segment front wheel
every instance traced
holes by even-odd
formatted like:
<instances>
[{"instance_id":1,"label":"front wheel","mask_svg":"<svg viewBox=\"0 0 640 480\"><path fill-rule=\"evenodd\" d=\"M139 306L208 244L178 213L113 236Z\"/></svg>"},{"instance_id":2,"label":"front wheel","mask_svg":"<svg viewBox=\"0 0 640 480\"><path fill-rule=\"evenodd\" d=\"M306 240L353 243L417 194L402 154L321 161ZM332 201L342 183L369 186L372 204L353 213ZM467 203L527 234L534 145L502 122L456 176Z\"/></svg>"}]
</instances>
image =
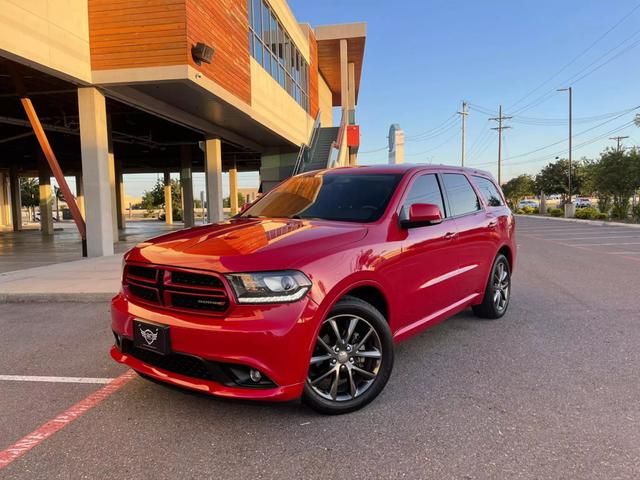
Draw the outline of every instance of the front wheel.
<instances>
[{"instance_id":1,"label":"front wheel","mask_svg":"<svg viewBox=\"0 0 640 480\"><path fill-rule=\"evenodd\" d=\"M490 319L496 319L502 317L506 312L510 301L511 283L510 265L507 259L503 254L499 254L495 259L487 284L482 304L471 307L473 311L478 317Z\"/></svg>"},{"instance_id":2,"label":"front wheel","mask_svg":"<svg viewBox=\"0 0 640 480\"><path fill-rule=\"evenodd\" d=\"M303 401L317 411L327 414L339 414L346 413L362 408L370 402L382 391L390 376L393 364L393 341L389 326L383 315L371 305L355 297L345 297L335 305L321 326L313 351L303 394Z\"/></svg>"}]
</instances>

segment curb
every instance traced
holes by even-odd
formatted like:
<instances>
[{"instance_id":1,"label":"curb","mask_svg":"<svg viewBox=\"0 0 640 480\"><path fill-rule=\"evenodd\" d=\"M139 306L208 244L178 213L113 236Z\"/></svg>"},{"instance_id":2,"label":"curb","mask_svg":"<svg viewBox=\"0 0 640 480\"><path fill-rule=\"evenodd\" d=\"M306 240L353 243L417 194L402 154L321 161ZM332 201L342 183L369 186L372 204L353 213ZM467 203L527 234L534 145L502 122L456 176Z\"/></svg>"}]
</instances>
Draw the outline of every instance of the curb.
<instances>
[{"instance_id":1,"label":"curb","mask_svg":"<svg viewBox=\"0 0 640 480\"><path fill-rule=\"evenodd\" d=\"M4 293L0 292L0 304L13 303L63 303L67 302L80 303L104 303L109 302L116 294L112 292L72 293L48 293L44 292L16 293Z\"/></svg>"},{"instance_id":2,"label":"curb","mask_svg":"<svg viewBox=\"0 0 640 480\"><path fill-rule=\"evenodd\" d=\"M636 228L640 229L640 224L631 224L620 222L612 222L608 221L592 220L569 218L554 217L548 216L535 215L515 214L517 217L528 218L535 218L539 220L550 220L567 222L578 223L586 224L596 226L604 226L602 227L610 226Z\"/></svg>"}]
</instances>

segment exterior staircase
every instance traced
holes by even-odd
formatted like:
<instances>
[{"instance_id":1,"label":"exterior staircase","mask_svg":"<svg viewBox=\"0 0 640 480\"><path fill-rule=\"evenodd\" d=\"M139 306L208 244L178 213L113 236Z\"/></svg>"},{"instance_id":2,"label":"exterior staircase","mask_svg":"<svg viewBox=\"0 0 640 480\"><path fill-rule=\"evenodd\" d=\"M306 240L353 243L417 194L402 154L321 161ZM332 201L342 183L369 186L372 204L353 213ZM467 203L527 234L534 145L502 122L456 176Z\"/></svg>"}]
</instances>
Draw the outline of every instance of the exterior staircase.
<instances>
[{"instance_id":1,"label":"exterior staircase","mask_svg":"<svg viewBox=\"0 0 640 480\"><path fill-rule=\"evenodd\" d=\"M335 141L336 143L339 127L322 127L319 128L313 143L309 149L306 161L301 162L299 173L322 169L330 167L329 163L332 146Z\"/></svg>"}]
</instances>

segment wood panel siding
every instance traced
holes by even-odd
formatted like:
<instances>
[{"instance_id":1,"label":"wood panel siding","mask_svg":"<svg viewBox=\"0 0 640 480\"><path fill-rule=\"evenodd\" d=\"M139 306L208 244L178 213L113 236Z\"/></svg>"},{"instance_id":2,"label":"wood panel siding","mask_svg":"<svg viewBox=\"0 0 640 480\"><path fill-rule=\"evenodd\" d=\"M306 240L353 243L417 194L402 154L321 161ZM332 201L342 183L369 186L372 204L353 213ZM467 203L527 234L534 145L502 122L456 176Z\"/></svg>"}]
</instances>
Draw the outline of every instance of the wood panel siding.
<instances>
[{"instance_id":1,"label":"wood panel siding","mask_svg":"<svg viewBox=\"0 0 640 480\"><path fill-rule=\"evenodd\" d=\"M198 42L203 42L215 48L212 63L198 66L189 55L189 64L228 91L250 105L251 101L248 7L247 0L186 0L187 38L189 48Z\"/></svg>"},{"instance_id":2,"label":"wood panel siding","mask_svg":"<svg viewBox=\"0 0 640 480\"><path fill-rule=\"evenodd\" d=\"M310 28L308 33L309 37L310 62L309 67L309 93L308 91L309 99L309 111L311 116L315 119L319 111L319 101L318 58L317 43L313 32Z\"/></svg>"},{"instance_id":3,"label":"wood panel siding","mask_svg":"<svg viewBox=\"0 0 640 480\"><path fill-rule=\"evenodd\" d=\"M91 60L92 70L162 66L186 64L188 60L187 26L186 22L185 5L186 0L89 0L88 5Z\"/></svg>"}]
</instances>

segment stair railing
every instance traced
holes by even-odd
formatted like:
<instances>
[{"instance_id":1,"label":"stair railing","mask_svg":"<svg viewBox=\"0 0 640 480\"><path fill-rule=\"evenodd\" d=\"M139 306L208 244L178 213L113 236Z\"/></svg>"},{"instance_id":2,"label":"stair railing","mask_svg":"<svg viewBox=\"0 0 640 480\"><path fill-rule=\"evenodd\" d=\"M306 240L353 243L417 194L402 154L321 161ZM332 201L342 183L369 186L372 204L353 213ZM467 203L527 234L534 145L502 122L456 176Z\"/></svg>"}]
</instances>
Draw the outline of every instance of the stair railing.
<instances>
[{"instance_id":1,"label":"stair railing","mask_svg":"<svg viewBox=\"0 0 640 480\"><path fill-rule=\"evenodd\" d=\"M307 145L305 142L301 146L292 172L292 176L297 175L301 170L308 152L312 151L313 148L317 139L318 133L320 129L320 113L318 113L314 122L310 139Z\"/></svg>"}]
</instances>

